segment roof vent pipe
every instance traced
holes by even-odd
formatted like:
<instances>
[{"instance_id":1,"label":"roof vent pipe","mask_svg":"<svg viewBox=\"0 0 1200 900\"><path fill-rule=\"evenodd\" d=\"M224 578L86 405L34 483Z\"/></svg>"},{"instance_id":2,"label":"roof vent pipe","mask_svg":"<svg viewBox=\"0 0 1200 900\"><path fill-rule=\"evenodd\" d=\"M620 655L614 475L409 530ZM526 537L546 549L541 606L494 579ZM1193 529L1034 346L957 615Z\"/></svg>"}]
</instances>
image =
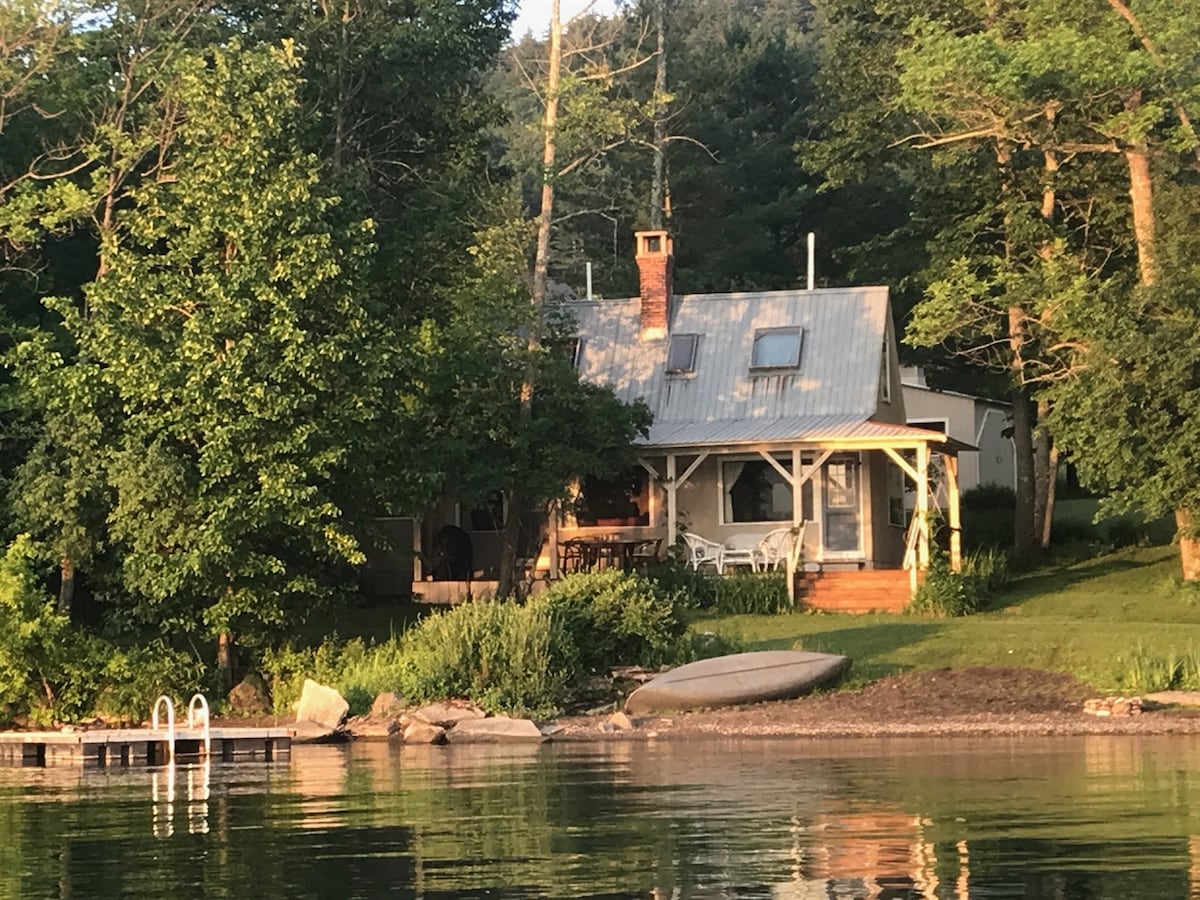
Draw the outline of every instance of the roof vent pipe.
<instances>
[{"instance_id":1,"label":"roof vent pipe","mask_svg":"<svg viewBox=\"0 0 1200 900\"><path fill-rule=\"evenodd\" d=\"M807 236L807 290L812 291L815 287L815 233L809 232Z\"/></svg>"},{"instance_id":2,"label":"roof vent pipe","mask_svg":"<svg viewBox=\"0 0 1200 900\"><path fill-rule=\"evenodd\" d=\"M592 301L593 297L592 265L590 261L586 263L586 298L588 302Z\"/></svg>"}]
</instances>

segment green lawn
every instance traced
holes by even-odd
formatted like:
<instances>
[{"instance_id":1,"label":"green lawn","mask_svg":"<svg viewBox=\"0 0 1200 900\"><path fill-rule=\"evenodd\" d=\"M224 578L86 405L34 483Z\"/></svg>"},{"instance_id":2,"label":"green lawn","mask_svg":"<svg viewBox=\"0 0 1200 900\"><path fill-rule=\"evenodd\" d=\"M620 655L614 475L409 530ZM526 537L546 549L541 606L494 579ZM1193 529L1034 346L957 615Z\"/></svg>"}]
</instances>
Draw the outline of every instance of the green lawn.
<instances>
[{"instance_id":1,"label":"green lawn","mask_svg":"<svg viewBox=\"0 0 1200 900\"><path fill-rule=\"evenodd\" d=\"M717 632L740 641L748 649L805 649L849 655L854 661L852 683L859 684L902 670L973 666L1013 666L1070 672L1099 690L1118 691L1124 688L1145 688L1133 682L1135 659L1200 658L1200 590L1179 584L1177 550L1169 546L1127 549L1077 564L1043 569L1014 580L1007 592L993 600L986 612L956 619L921 619L900 615L859 616L805 613L771 616L696 617L691 626L696 630Z\"/></svg>"}]
</instances>

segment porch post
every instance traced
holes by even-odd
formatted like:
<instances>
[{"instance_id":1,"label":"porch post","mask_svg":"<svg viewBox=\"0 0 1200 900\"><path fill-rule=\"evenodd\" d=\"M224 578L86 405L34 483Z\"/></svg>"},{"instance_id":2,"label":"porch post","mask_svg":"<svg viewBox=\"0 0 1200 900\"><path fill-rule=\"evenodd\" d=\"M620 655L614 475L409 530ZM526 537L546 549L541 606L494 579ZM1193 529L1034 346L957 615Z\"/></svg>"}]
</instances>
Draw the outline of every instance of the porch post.
<instances>
[{"instance_id":1,"label":"porch post","mask_svg":"<svg viewBox=\"0 0 1200 900\"><path fill-rule=\"evenodd\" d=\"M791 525L793 533L793 538L790 551L787 555L786 566L787 590L790 605L794 608L796 604L796 594L795 585L796 569L795 565L800 548L794 543L803 539L803 533L799 528L803 506L800 474L801 470L801 453L798 446L793 446L791 457L791 470L794 476L791 484L792 508Z\"/></svg>"},{"instance_id":2,"label":"porch post","mask_svg":"<svg viewBox=\"0 0 1200 900\"><path fill-rule=\"evenodd\" d=\"M550 504L548 535L549 576L551 580L556 580L560 577L559 566L559 549L560 501L556 500Z\"/></svg>"},{"instance_id":3,"label":"porch post","mask_svg":"<svg viewBox=\"0 0 1200 900\"><path fill-rule=\"evenodd\" d=\"M676 471L677 460L674 453L668 452L666 462L667 515L668 520L667 527L667 548L674 547L677 537L677 494Z\"/></svg>"},{"instance_id":4,"label":"porch post","mask_svg":"<svg viewBox=\"0 0 1200 900\"><path fill-rule=\"evenodd\" d=\"M961 537L960 494L958 474L958 455L945 454L944 459L948 494L947 503L948 524L950 529L950 562L952 571L960 572L962 565Z\"/></svg>"},{"instance_id":5,"label":"porch post","mask_svg":"<svg viewBox=\"0 0 1200 900\"><path fill-rule=\"evenodd\" d=\"M920 523L918 527L918 568L922 570L928 569L930 556L929 537L929 469L930 455L928 444L923 442L916 446L916 469L918 476L916 504L916 514Z\"/></svg>"}]
</instances>

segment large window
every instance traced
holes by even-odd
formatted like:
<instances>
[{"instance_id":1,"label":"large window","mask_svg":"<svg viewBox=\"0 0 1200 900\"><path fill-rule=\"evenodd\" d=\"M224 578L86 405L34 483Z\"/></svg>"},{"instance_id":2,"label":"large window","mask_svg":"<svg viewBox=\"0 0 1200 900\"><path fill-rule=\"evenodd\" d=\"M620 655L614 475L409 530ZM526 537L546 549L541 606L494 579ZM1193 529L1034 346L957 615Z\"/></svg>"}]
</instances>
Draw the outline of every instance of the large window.
<instances>
[{"instance_id":1,"label":"large window","mask_svg":"<svg viewBox=\"0 0 1200 900\"><path fill-rule=\"evenodd\" d=\"M792 518L792 488L776 468L761 458L722 461L721 465L723 500L723 523L791 522ZM802 487L802 517L808 520L813 518L812 482L808 481ZM790 459L780 462L786 470L790 470Z\"/></svg>"},{"instance_id":2,"label":"large window","mask_svg":"<svg viewBox=\"0 0 1200 900\"><path fill-rule=\"evenodd\" d=\"M649 496L649 477L645 469L639 466L630 469L617 478L609 479L585 478L580 487L580 492L574 504L576 524L580 526L644 526L650 524Z\"/></svg>"},{"instance_id":3,"label":"large window","mask_svg":"<svg viewBox=\"0 0 1200 900\"><path fill-rule=\"evenodd\" d=\"M800 362L802 339L802 329L798 328L785 328L763 329L756 331L753 344L751 366L751 370L764 370L798 368Z\"/></svg>"}]
</instances>

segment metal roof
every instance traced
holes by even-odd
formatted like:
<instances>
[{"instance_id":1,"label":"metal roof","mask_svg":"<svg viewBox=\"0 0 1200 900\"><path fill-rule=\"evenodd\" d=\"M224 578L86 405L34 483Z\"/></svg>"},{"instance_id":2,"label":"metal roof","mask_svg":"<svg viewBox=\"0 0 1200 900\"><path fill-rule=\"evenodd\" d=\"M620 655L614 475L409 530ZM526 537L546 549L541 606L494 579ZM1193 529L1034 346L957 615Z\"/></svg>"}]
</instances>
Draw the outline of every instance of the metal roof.
<instances>
[{"instance_id":1,"label":"metal roof","mask_svg":"<svg viewBox=\"0 0 1200 900\"><path fill-rule=\"evenodd\" d=\"M926 431L878 421L880 356L887 331L888 293L886 286L798 291L688 295L673 297L669 333L699 335L693 373L667 374L668 339L640 340L640 299L578 301L567 304L578 325L581 342L578 364L582 378L610 385L623 400L644 399L655 417L648 439L639 443L652 446L720 445L828 439L907 440L930 439ZM801 362L794 371L752 372L749 365L756 331L788 327L802 328ZM902 407L897 397L896 412L902 419Z\"/></svg>"}]
</instances>

